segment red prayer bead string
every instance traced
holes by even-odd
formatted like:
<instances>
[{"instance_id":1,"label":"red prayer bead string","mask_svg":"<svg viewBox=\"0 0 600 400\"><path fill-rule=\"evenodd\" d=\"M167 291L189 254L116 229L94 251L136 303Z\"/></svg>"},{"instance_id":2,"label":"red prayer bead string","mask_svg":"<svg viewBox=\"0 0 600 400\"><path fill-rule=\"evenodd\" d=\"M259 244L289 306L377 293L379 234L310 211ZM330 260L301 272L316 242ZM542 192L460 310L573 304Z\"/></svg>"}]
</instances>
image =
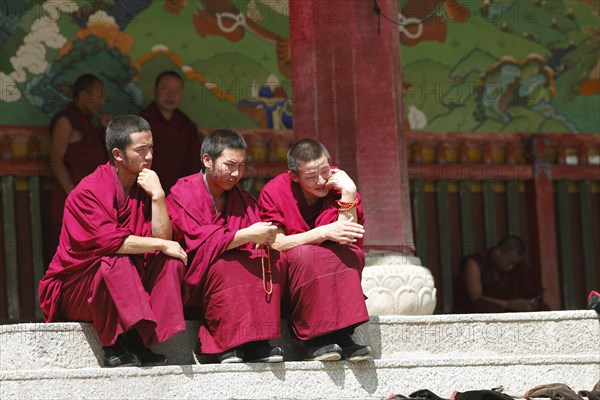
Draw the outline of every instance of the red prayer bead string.
<instances>
[{"instance_id":1,"label":"red prayer bead string","mask_svg":"<svg viewBox=\"0 0 600 400\"><path fill-rule=\"evenodd\" d=\"M268 245L261 245L261 260L262 274L263 286L264 290L267 295L271 295L273 290L271 263L270 251L271 247ZM264 264L265 256L265 246L267 250L266 257L268 261L267 265L268 267L267 271L265 271L265 262ZM266 278L266 274L270 275L269 276L269 285L267 285ZM269 289L266 288L269 286Z\"/></svg>"}]
</instances>

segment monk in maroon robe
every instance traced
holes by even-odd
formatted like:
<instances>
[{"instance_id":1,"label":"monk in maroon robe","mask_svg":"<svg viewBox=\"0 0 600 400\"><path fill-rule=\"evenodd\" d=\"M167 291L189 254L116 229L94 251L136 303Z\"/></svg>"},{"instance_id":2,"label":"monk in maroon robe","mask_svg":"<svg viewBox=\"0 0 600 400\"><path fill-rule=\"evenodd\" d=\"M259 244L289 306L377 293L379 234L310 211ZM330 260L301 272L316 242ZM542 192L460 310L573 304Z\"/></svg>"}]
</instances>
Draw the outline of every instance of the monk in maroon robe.
<instances>
[{"instance_id":1,"label":"monk in maroon robe","mask_svg":"<svg viewBox=\"0 0 600 400\"><path fill-rule=\"evenodd\" d=\"M148 123L140 117L133 115L123 115L114 119L107 128L107 149L111 149L111 162L97 168L95 172L83 179L70 193L65 204L64 219L58 248L46 274L39 284L40 303L46 321L73 321L92 322L104 351L105 366L141 365L161 365L167 362L165 356L151 352L148 347L165 340L186 328L183 313L180 291L187 255L178 243L172 240L172 230L166 206L164 193L156 173L150 170L153 152L152 135Z\"/></svg>"},{"instance_id":2,"label":"monk in maroon robe","mask_svg":"<svg viewBox=\"0 0 600 400\"><path fill-rule=\"evenodd\" d=\"M364 264L362 244L364 216L360 199L353 181L344 171L331 167L329 154L322 144L311 139L305 139L292 146L288 153L288 171L276 177L265 185L259 197L262 219L277 225L277 237L273 247L285 253L287 262L287 285L283 301L294 334L306 344L306 359L326 361L345 359L351 361L361 361L371 358L371 348L354 343L351 337L353 328L369 320L361 285L361 275Z\"/></svg>"},{"instance_id":3,"label":"monk in maroon robe","mask_svg":"<svg viewBox=\"0 0 600 400\"><path fill-rule=\"evenodd\" d=\"M549 309L547 305L541 301L542 291L540 279L535 279L533 271L523 260L524 252L524 243L519 237L511 235L502 239L497 245L483 253L474 254L465 258L462 263L460 272L455 282L454 291L454 302L453 313L488 313L534 311L541 311Z\"/></svg>"},{"instance_id":4,"label":"monk in maroon robe","mask_svg":"<svg viewBox=\"0 0 600 400\"><path fill-rule=\"evenodd\" d=\"M55 179L51 195L51 213L50 217L51 225L49 241L52 251L56 249L61 226L65 201L68 193L86 176L90 174L100 165L105 164L108 160L105 146L104 131L111 118L110 114L100 112L105 103L105 89L103 84L96 76L89 74L84 74L77 79L73 87L73 101L63 110L54 115L50 125L50 133L52 141L50 160ZM99 120L100 126L95 125L91 120L95 117Z\"/></svg>"},{"instance_id":5,"label":"monk in maroon robe","mask_svg":"<svg viewBox=\"0 0 600 400\"><path fill-rule=\"evenodd\" d=\"M180 179L172 189L167 201L176 237L180 236L190 260L183 284L183 299L186 315L201 318L199 337L199 352L205 354L218 354L217 358L220 363L251 362L283 362L283 350L279 347L271 347L268 340L280 337L280 279L279 272L281 261L278 252L269 250L268 246L274 241L276 228L270 223L260 222L258 207L254 198L236 185L242 177L246 158L246 144L242 136L235 131L223 129L212 132L202 144L203 172Z\"/></svg>"},{"instance_id":6,"label":"monk in maroon robe","mask_svg":"<svg viewBox=\"0 0 600 400\"><path fill-rule=\"evenodd\" d=\"M186 114L179 110L184 88L184 82L181 76L173 71L167 71L160 74L155 80L154 94L155 100L139 114L151 124L156 149L160 149L153 161L153 168L159 176L166 195L179 178L199 172L201 166L200 149L197 126Z\"/></svg>"}]
</instances>

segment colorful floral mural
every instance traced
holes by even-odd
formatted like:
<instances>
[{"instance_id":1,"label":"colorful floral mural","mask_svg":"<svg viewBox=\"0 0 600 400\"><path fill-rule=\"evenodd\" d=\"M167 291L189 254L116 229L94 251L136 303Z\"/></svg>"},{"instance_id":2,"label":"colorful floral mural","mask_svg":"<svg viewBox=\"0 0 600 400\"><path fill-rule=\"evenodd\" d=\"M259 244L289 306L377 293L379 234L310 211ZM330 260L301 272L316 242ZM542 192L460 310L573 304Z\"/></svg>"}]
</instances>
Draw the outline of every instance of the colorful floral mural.
<instances>
[{"instance_id":1,"label":"colorful floral mural","mask_svg":"<svg viewBox=\"0 0 600 400\"><path fill-rule=\"evenodd\" d=\"M284 130L293 128L288 0L6 0L0 9L0 125L46 125L53 114L67 103L70 86L78 75L87 72L100 76L108 88L107 111L117 114L137 112L152 100L152 88L156 74L168 69L178 70L187 79L182 109L202 128L230 127L245 129L258 128ZM436 132L600 132L600 55L599 2L589 0L397 0L407 121L412 129Z\"/></svg>"},{"instance_id":2,"label":"colorful floral mural","mask_svg":"<svg viewBox=\"0 0 600 400\"><path fill-rule=\"evenodd\" d=\"M429 131L488 132L599 133L600 129L600 69L599 5L598 1L574 0L485 0L481 1L455 0L400 0L398 21L402 46L401 55L405 85L405 108L411 129Z\"/></svg>"},{"instance_id":3,"label":"colorful floral mural","mask_svg":"<svg viewBox=\"0 0 600 400\"><path fill-rule=\"evenodd\" d=\"M230 127L251 129L258 128L285 130L292 127L291 99L291 70L289 40L289 22L285 14L287 1L203 1L101 0L79 1L57 0L15 0L2 3L0 25L0 102L2 109L0 125L46 125L52 115L68 103L70 86L81 73L93 73L103 80L107 89L107 110L113 114L136 113L152 100L152 90L155 77L164 70L178 70L187 82L181 108L202 128Z\"/></svg>"}]
</instances>

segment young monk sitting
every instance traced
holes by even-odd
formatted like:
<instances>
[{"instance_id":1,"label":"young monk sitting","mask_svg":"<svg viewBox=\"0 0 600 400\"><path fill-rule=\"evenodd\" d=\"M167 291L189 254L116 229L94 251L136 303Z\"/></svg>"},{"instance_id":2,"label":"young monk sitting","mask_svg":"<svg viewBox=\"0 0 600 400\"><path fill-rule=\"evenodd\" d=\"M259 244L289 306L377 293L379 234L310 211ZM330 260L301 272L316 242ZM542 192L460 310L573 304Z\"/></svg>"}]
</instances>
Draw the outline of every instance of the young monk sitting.
<instances>
[{"instance_id":1,"label":"young monk sitting","mask_svg":"<svg viewBox=\"0 0 600 400\"><path fill-rule=\"evenodd\" d=\"M305 360L333 361L342 358L353 362L371 359L371 348L355 343L351 336L354 328L369 320L361 285L361 273L364 266L364 256L362 246L364 216L359 195L353 181L344 171L330 166L330 156L323 144L311 139L304 139L291 147L288 153L288 172L282 173L266 184L260 195L259 200L263 220L274 224L277 228L277 236L272 247L285 253L287 265L286 290L283 303L294 333L306 346Z\"/></svg>"},{"instance_id":2,"label":"young monk sitting","mask_svg":"<svg viewBox=\"0 0 600 400\"><path fill-rule=\"evenodd\" d=\"M148 347L165 340L186 328L183 313L180 290L187 255L178 243L172 240L172 229L167 211L164 193L157 175L151 169L153 154L152 134L149 125L143 118L132 115L123 115L114 119L107 127L106 145L111 161L97 168L93 173L83 179L70 193L66 201L59 245L47 271L39 286L40 303L46 321L77 321L92 322L104 351L104 364L109 367L132 365L161 365L167 362L166 357L152 352Z\"/></svg>"},{"instance_id":3,"label":"young monk sitting","mask_svg":"<svg viewBox=\"0 0 600 400\"><path fill-rule=\"evenodd\" d=\"M255 362L283 362L282 348L270 346L268 340L280 337L280 260L278 252L269 250L269 246L274 241L276 228L270 222L261 222L256 200L236 185L243 176L246 157L246 144L242 136L233 130L216 130L205 138L201 150L203 165L202 172L180 179L172 188L167 203L176 235L181 238L190 260L183 284L183 299L186 315L202 320L199 333L199 351L203 354L216 354L220 363Z\"/></svg>"}]
</instances>

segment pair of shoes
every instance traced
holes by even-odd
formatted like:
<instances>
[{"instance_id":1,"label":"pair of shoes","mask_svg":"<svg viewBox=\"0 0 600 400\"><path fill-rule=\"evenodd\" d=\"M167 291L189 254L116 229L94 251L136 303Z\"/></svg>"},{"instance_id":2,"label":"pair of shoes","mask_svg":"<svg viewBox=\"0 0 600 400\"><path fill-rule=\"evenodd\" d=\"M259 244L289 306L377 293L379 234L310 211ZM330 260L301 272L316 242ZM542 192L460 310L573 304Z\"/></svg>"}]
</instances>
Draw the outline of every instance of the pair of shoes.
<instances>
[{"instance_id":1,"label":"pair of shoes","mask_svg":"<svg viewBox=\"0 0 600 400\"><path fill-rule=\"evenodd\" d=\"M234 363L242 363L244 355L243 351L239 348L235 348L231 349L224 352L220 353L217 357L218 362L223 364Z\"/></svg>"},{"instance_id":2,"label":"pair of shoes","mask_svg":"<svg viewBox=\"0 0 600 400\"><path fill-rule=\"evenodd\" d=\"M114 345L108 346L103 346L104 354L103 358L104 362L104 367L115 367L138 366L141 364L140 359L136 356L138 355L128 352L123 342L124 342L123 334L120 334L117 339Z\"/></svg>"},{"instance_id":3,"label":"pair of shoes","mask_svg":"<svg viewBox=\"0 0 600 400\"><path fill-rule=\"evenodd\" d=\"M357 344L346 330L341 330L331 334L331 340L338 344L342 349L342 358L350 362L359 362L372 359L372 350L369 346Z\"/></svg>"},{"instance_id":4,"label":"pair of shoes","mask_svg":"<svg viewBox=\"0 0 600 400\"><path fill-rule=\"evenodd\" d=\"M316 337L305 341L305 361L337 361L341 359L342 355L342 348L338 345L328 340L327 336Z\"/></svg>"},{"instance_id":5,"label":"pair of shoes","mask_svg":"<svg viewBox=\"0 0 600 400\"><path fill-rule=\"evenodd\" d=\"M247 343L243 345L244 361L247 362L267 362L272 363L283 362L283 356L284 354L282 348L277 346L275 347L270 346L269 342L265 340L266 341L259 341Z\"/></svg>"},{"instance_id":6,"label":"pair of shoes","mask_svg":"<svg viewBox=\"0 0 600 400\"><path fill-rule=\"evenodd\" d=\"M132 353L137 356L142 366L157 366L166 365L168 360L165 355L155 353L145 346L137 330L138 329L132 329L124 334L124 339L125 347L129 353Z\"/></svg>"}]
</instances>

